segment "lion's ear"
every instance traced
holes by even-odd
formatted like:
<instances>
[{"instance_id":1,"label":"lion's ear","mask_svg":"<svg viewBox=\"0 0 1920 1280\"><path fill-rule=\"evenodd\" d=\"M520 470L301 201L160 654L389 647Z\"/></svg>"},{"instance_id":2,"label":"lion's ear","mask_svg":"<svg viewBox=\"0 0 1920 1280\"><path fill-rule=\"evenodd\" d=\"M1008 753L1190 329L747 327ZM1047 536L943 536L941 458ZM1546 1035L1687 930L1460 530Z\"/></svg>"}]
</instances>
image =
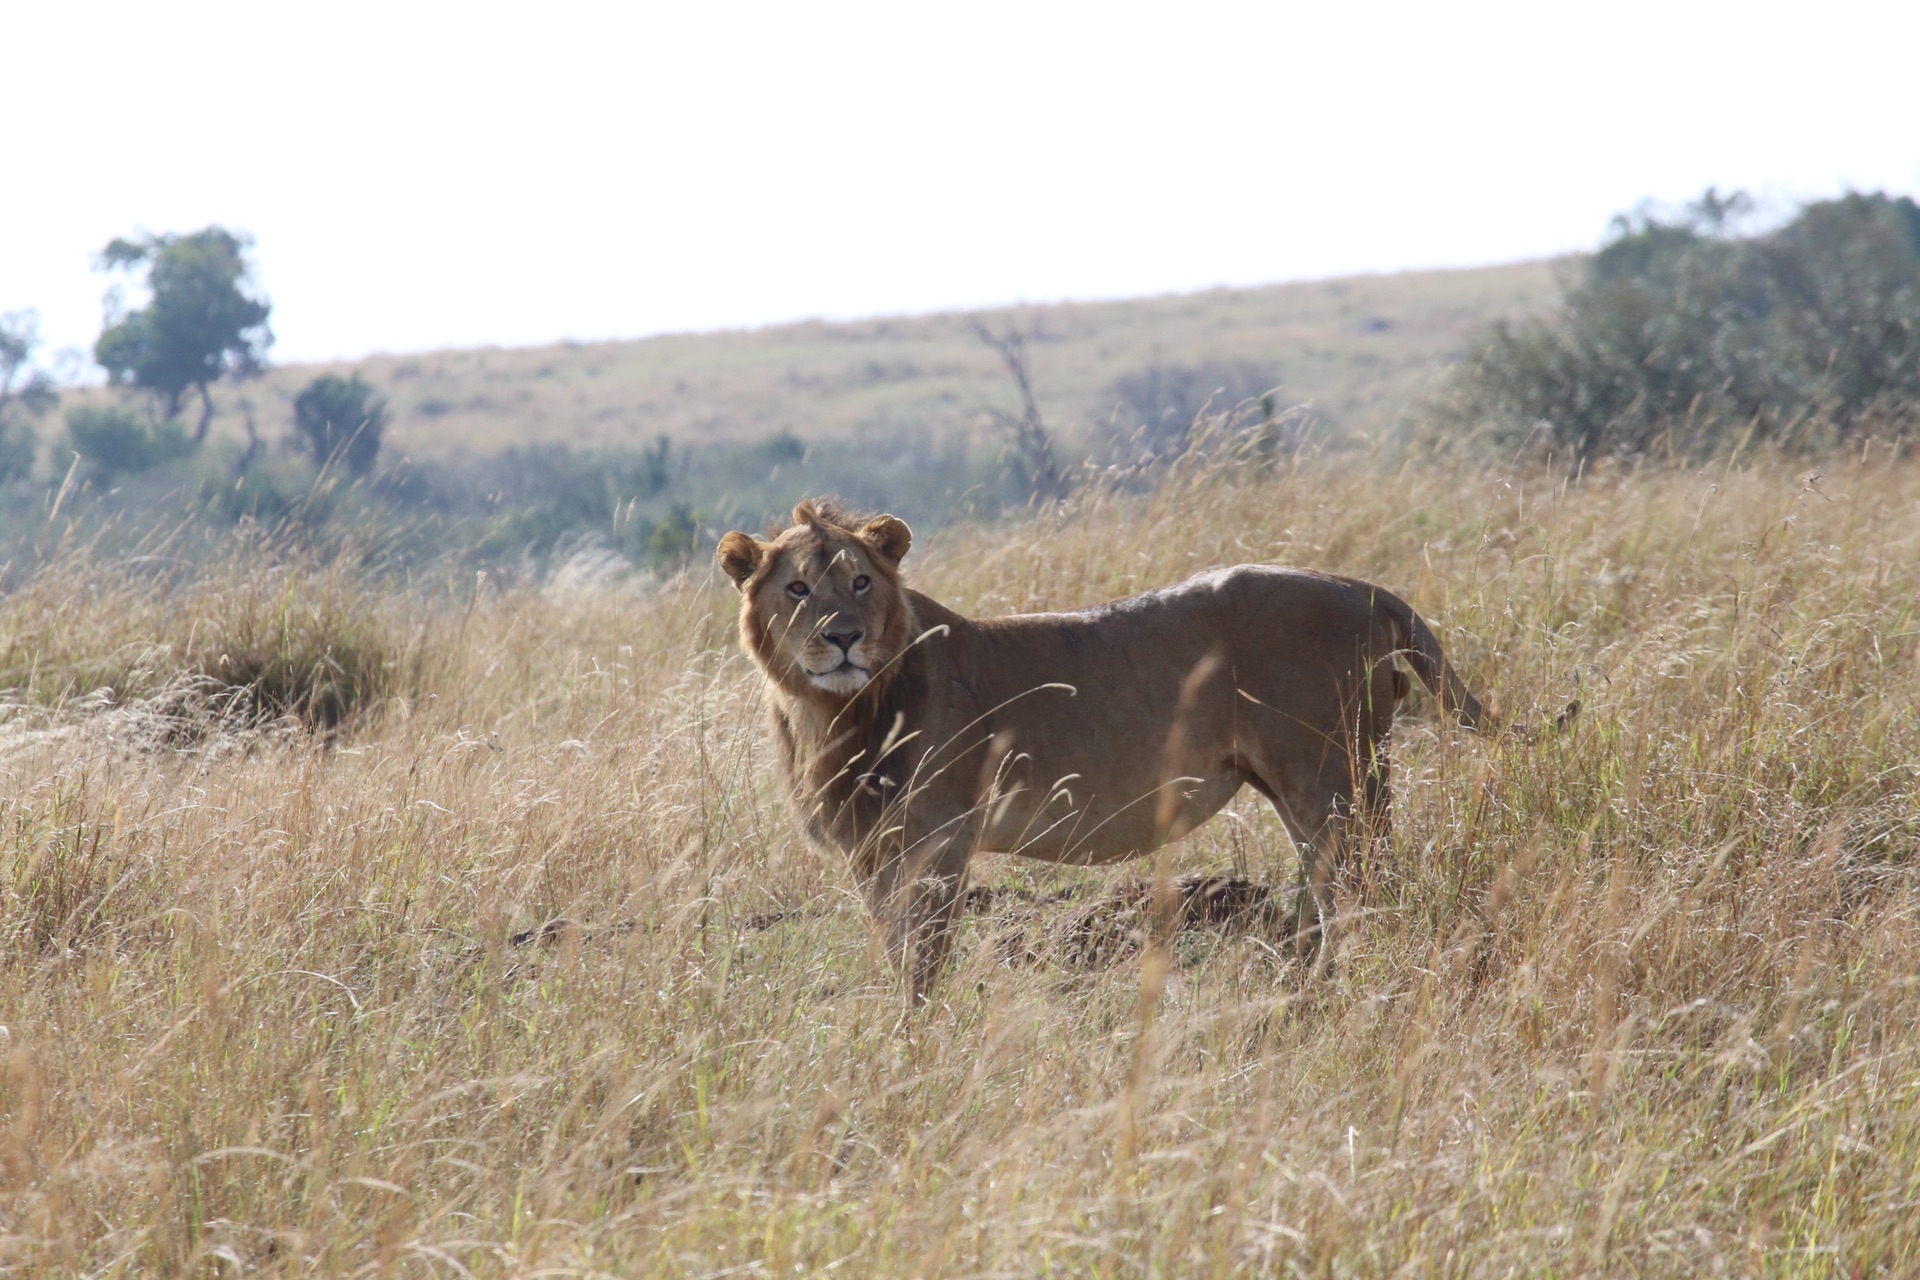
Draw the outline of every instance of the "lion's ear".
<instances>
[{"instance_id":1,"label":"lion's ear","mask_svg":"<svg viewBox=\"0 0 1920 1280\"><path fill-rule=\"evenodd\" d=\"M769 547L744 532L735 531L726 534L717 547L717 558L720 566L737 587L743 589L765 556Z\"/></svg>"},{"instance_id":2,"label":"lion's ear","mask_svg":"<svg viewBox=\"0 0 1920 1280\"><path fill-rule=\"evenodd\" d=\"M912 532L905 522L889 514L883 514L869 521L859 532L859 536L882 556L896 563L904 558L911 545Z\"/></svg>"}]
</instances>

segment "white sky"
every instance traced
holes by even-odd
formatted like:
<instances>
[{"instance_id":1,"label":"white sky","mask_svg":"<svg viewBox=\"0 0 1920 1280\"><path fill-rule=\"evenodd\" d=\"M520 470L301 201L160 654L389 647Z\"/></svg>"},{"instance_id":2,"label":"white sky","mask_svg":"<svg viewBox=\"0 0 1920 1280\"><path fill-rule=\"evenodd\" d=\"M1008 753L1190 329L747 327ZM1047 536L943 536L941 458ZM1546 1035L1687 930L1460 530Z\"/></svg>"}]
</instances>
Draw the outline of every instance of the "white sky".
<instances>
[{"instance_id":1,"label":"white sky","mask_svg":"<svg viewBox=\"0 0 1920 1280\"><path fill-rule=\"evenodd\" d=\"M480 344L519 344L1070 298L1107 297L1428 266L1492 263L1594 246L1612 214L1649 197L1678 203L1717 183L1786 203L1854 186L1920 192L1920 3L1440 2L1436 3L882 4L566 3L90 4L37 0L0 11L0 116L10 127L0 185L0 311L37 307L50 344L92 348L107 282L91 261L112 236L219 225L253 234L281 362Z\"/></svg>"}]
</instances>

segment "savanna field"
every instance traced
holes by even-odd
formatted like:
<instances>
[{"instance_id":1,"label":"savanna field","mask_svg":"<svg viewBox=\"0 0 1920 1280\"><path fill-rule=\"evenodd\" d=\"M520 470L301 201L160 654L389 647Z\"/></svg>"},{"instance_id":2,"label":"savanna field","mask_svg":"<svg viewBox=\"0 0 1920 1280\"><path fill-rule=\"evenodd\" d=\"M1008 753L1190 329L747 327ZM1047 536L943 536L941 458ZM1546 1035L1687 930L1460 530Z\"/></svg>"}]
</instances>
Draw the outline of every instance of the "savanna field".
<instances>
[{"instance_id":1,"label":"savanna field","mask_svg":"<svg viewBox=\"0 0 1920 1280\"><path fill-rule=\"evenodd\" d=\"M847 867L805 845L774 776L758 679L734 642L735 595L704 564L664 582L582 559L536 585L390 583L252 543L196 565L59 552L0 601L0 1023L0 1268L12 1274L1152 1276L1902 1275L1920 1273L1920 611L1920 470L1870 449L1849 461L1595 470L1574 484L1539 468L1327 455L1260 469L1194 466L1148 495L1083 495L1053 513L923 533L905 565L912 584L977 615L1088 604L1244 560L1335 569L1394 587L1431 621L1471 684L1518 721L1583 701L1568 732L1489 740L1442 724L1421 691L1396 729L1393 829L1346 878L1350 921L1333 975L1321 977L1260 930L1183 930L1164 974L1151 950L1088 956L1031 925L1063 885L1119 886L1151 873L1145 864L1094 873L986 859L974 880L1010 890L968 918L934 1006L905 1023ZM1250 792L1165 858L1167 868L1292 884L1298 859L1266 805Z\"/></svg>"}]
</instances>

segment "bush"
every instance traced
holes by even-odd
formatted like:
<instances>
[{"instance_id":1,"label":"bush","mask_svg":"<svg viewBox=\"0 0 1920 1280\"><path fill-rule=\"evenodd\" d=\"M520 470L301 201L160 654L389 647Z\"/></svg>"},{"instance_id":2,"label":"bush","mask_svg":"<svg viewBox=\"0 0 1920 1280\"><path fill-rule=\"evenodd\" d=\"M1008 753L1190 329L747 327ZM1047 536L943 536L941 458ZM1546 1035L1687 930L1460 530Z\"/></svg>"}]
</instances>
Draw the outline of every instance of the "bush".
<instances>
[{"instance_id":1,"label":"bush","mask_svg":"<svg viewBox=\"0 0 1920 1280\"><path fill-rule=\"evenodd\" d=\"M388 420L388 405L359 374L346 378L323 374L308 385L294 400L296 427L305 440L317 466L325 467L336 461L344 464L351 475L358 477L371 472Z\"/></svg>"},{"instance_id":2,"label":"bush","mask_svg":"<svg viewBox=\"0 0 1920 1280\"><path fill-rule=\"evenodd\" d=\"M305 517L302 523L308 526L321 525L331 513L334 495L326 485L315 485L295 458L264 465L253 465L233 476L225 471L208 469L200 478L190 508L224 526L248 522L260 527L284 531L295 517Z\"/></svg>"},{"instance_id":3,"label":"bush","mask_svg":"<svg viewBox=\"0 0 1920 1280\"><path fill-rule=\"evenodd\" d=\"M1560 313L1548 321L1494 325L1475 345L1437 407L1445 425L1484 427L1503 444L1532 440L1569 456L1577 468L1600 454L1637 454L1661 447L1685 454L1713 453L1748 437L1793 443L1846 440L1864 430L1899 432L1910 428L1920 394L1920 208L1910 198L1855 194L1805 207L1789 224L1767 235L1740 237L1732 229L1747 200L1708 193L1700 202L1669 220L1650 213L1617 220L1611 240L1564 286Z\"/></svg>"},{"instance_id":4,"label":"bush","mask_svg":"<svg viewBox=\"0 0 1920 1280\"><path fill-rule=\"evenodd\" d=\"M189 454L194 445L177 420L150 424L139 415L122 407L81 407L66 414L67 441L96 479L104 483L121 474L141 472Z\"/></svg>"},{"instance_id":5,"label":"bush","mask_svg":"<svg viewBox=\"0 0 1920 1280\"><path fill-rule=\"evenodd\" d=\"M783 428L754 446L754 453L764 466L776 468L803 462L808 456L808 446L788 428Z\"/></svg>"},{"instance_id":6,"label":"bush","mask_svg":"<svg viewBox=\"0 0 1920 1280\"><path fill-rule=\"evenodd\" d=\"M656 560L669 564L683 563L702 547L701 514L682 504L674 504L662 518L652 526L647 538L647 549Z\"/></svg>"},{"instance_id":7,"label":"bush","mask_svg":"<svg viewBox=\"0 0 1920 1280\"><path fill-rule=\"evenodd\" d=\"M31 474L38 452L38 441L30 429L22 428L0 434L0 484L19 480Z\"/></svg>"}]
</instances>

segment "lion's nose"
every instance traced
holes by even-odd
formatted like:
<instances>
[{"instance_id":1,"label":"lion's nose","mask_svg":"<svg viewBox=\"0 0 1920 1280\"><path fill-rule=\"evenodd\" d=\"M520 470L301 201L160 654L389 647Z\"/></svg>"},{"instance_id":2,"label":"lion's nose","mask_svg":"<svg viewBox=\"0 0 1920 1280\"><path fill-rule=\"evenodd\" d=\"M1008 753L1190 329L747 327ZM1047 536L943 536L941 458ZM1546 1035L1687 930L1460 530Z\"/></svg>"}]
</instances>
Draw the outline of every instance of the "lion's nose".
<instances>
[{"instance_id":1,"label":"lion's nose","mask_svg":"<svg viewBox=\"0 0 1920 1280\"><path fill-rule=\"evenodd\" d=\"M861 639L864 633L859 631L841 633L825 632L824 638L841 649L843 653L850 652L851 647Z\"/></svg>"}]
</instances>

